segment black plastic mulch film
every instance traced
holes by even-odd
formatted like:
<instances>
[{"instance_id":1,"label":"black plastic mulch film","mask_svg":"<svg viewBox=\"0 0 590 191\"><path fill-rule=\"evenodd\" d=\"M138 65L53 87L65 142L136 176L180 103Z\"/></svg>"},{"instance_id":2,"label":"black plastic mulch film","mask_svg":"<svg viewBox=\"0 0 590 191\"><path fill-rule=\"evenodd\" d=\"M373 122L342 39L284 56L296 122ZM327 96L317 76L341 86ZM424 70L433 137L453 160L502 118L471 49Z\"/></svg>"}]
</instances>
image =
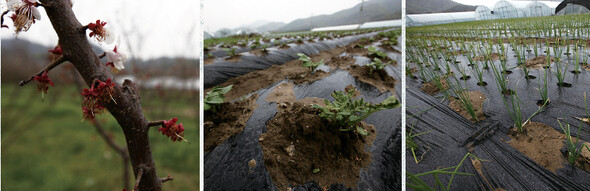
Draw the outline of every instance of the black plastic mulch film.
<instances>
[{"instance_id":1,"label":"black plastic mulch film","mask_svg":"<svg viewBox=\"0 0 590 191\"><path fill-rule=\"evenodd\" d=\"M411 154L406 155L406 171L413 174L426 172L444 167L456 166L466 154L468 149L463 143L471 137L482 131L471 153L478 157L488 161L482 161L482 177L476 170L468 158L458 171L474 174L473 176L461 175L455 175L452 184L452 190L491 190L497 188L503 188L509 190L590 190L590 173L564 162L564 168L558 169L555 174L546 169L506 143L510 139L507 134L513 123L505 107L495 82L492 69L484 70L484 80L489 85L485 86L478 86L474 74L467 72L471 77L467 82L468 91L481 91L487 96L483 106L487 119L473 124L447 106L448 101L441 103L443 93L433 96L426 94L420 90L421 81L408 78L406 94L407 116L418 115L407 119L406 124L407 129L413 128L413 133L430 132L414 138L415 142L421 146L421 152L428 150L420 163L416 164ZM571 125L572 136L577 134L580 122L572 117L581 117L585 116L583 92L590 94L590 72L582 69L582 73L575 75L570 72L574 69L572 57L562 56L563 62L570 62L566 76L565 82L573 84L573 87L558 87L554 63L548 75L548 97L552 102L530 121L545 123L563 134L558 122L558 117L565 128L565 122ZM513 51L508 51L508 56L507 68L511 68L512 74L507 75L508 87L513 90L517 87L517 92L524 121L540 108L535 102L541 99L538 91L539 85L538 79L542 76L541 69L531 69L529 74L538 78L528 80L524 78L524 71L520 68L515 68L517 62ZM583 123L580 139L590 142L590 126ZM467 68L468 59L463 56L457 56L457 59L463 67ZM420 177L433 187L435 181L432 175ZM442 182L446 184L451 176L440 175ZM527 59L534 57L534 53L527 53ZM457 78L462 75L452 67ZM497 59L493 64L500 65ZM408 63L409 66L417 66L413 63ZM462 85L465 81L459 80ZM509 44L504 45L510 48Z\"/></svg>"},{"instance_id":2,"label":"black plastic mulch film","mask_svg":"<svg viewBox=\"0 0 590 191\"><path fill-rule=\"evenodd\" d=\"M288 49L281 49L269 48L269 54L261 57L249 54L243 55L239 58L241 59L235 63L225 61L221 61L210 64L204 66L204 74L207 76L204 79L204 87L209 88L222 83L234 77L240 76L248 73L254 71L266 69L273 65L281 65L292 60L298 59L297 53L302 53L309 55L319 54L320 51L332 49L338 46L345 46L364 37L369 37L377 34L374 32L365 34L349 36L338 39L328 40L314 43L310 43L299 45L295 45ZM223 50L210 51L213 56L220 57L226 56L227 52ZM241 48L240 50L236 50L236 53L247 52L250 48Z\"/></svg>"},{"instance_id":3,"label":"black plastic mulch film","mask_svg":"<svg viewBox=\"0 0 590 191\"><path fill-rule=\"evenodd\" d=\"M266 98L278 84L290 82L286 79L256 92L260 95L256 101L258 107L247 122L242 132L229 138L205 155L205 190L278 190L272 181L271 177L264 164L262 149L258 143L259 135L266 131L266 122L276 115L278 111L276 103L267 102ZM399 190L401 186L401 108L376 112L363 121L375 125L377 136L372 146L366 148L373 154L371 164L359 171L360 179L355 190ZM366 34L346 37L325 42L296 46L286 50L275 50L265 57L242 56L242 61L235 63L220 62L205 66L205 85L209 87L223 82L230 78L245 74L251 71L264 69L273 64L281 64L297 58L295 54L301 52L308 54L316 54L320 51L346 45L363 37L369 37L377 33ZM297 85L293 88L297 101L306 97L316 97L333 100L330 94L334 91L342 91L347 85L352 84L363 94L358 98L364 98L367 102L378 103L392 95L390 92L381 93L376 87L359 81L347 72L342 70L335 70L330 72L329 76L314 82ZM323 190L312 180L302 185L293 185L295 190ZM385 68L388 74L397 79L401 79L400 65L396 66L389 65ZM329 190L346 190L350 189L339 183L329 184ZM355 56L358 65L368 64L369 59L358 56ZM388 52L389 57L401 63L399 54ZM257 165L251 170L247 163L252 159L256 160ZM396 85L396 96L399 100L400 85Z\"/></svg>"}]
</instances>

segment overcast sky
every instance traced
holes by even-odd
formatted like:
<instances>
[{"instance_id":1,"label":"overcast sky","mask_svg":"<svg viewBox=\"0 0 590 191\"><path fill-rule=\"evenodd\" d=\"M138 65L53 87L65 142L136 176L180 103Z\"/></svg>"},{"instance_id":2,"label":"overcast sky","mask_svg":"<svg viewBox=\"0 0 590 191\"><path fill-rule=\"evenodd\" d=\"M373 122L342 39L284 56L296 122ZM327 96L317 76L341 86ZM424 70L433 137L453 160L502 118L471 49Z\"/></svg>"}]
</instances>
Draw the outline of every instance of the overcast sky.
<instances>
[{"instance_id":1,"label":"overcast sky","mask_svg":"<svg viewBox=\"0 0 590 191\"><path fill-rule=\"evenodd\" d=\"M117 32L121 38L121 46L135 56L144 59L163 57L176 57L197 58L199 54L198 46L200 35L198 26L200 11L198 0L176 0L172 1L150 0L74 0L73 10L82 25L98 20L106 20L109 26ZM36 42L46 46L53 46L57 44L57 36L43 8L39 7L42 20L36 23L26 32L21 32L17 37ZM6 15L5 22L11 29L2 28L1 33L2 39L9 38L15 38L14 28L11 20ZM103 49L112 49L114 44L110 45L102 44ZM2 11L6 10L5 0L2 0ZM95 39L89 41L95 43Z\"/></svg>"},{"instance_id":2,"label":"overcast sky","mask_svg":"<svg viewBox=\"0 0 590 191\"><path fill-rule=\"evenodd\" d=\"M305 18L325 14L331 14L344 9L350 8L362 2L362 0L250 0L246 1L240 0L204 0L204 31L214 32L222 28L234 28L252 23L258 20L274 21L287 23L300 18Z\"/></svg>"}]
</instances>

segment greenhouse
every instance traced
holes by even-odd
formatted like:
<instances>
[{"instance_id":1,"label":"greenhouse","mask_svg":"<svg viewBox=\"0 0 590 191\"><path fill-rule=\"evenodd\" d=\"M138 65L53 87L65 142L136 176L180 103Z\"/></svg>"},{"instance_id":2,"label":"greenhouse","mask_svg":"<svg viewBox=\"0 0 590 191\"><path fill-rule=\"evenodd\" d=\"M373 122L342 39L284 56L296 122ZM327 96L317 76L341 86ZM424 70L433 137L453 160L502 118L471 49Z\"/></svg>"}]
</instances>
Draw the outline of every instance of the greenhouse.
<instances>
[{"instance_id":1,"label":"greenhouse","mask_svg":"<svg viewBox=\"0 0 590 191\"><path fill-rule=\"evenodd\" d=\"M497 19L512 18L525 17L524 13L524 9L526 6L527 2L521 1L510 1L512 2L505 1L501 0L503 1L499 1L494 5L493 10L493 14Z\"/></svg>"},{"instance_id":2,"label":"greenhouse","mask_svg":"<svg viewBox=\"0 0 590 191\"><path fill-rule=\"evenodd\" d=\"M336 26L322 27L314 28L310 31L326 31L345 30L364 29L369 28L373 28L394 27L401 27L402 23L401 19L397 19L399 20L389 20L381 21L367 22L359 25L359 24L344 25Z\"/></svg>"},{"instance_id":3,"label":"greenhouse","mask_svg":"<svg viewBox=\"0 0 590 191\"><path fill-rule=\"evenodd\" d=\"M560 2L543 2L535 1L526 5L525 10L525 15L528 17L535 17L552 15L554 13L555 9L559 3Z\"/></svg>"},{"instance_id":4,"label":"greenhouse","mask_svg":"<svg viewBox=\"0 0 590 191\"><path fill-rule=\"evenodd\" d=\"M478 6L475 11L475 19L478 20L485 20L494 19L494 15L492 13L491 9L485 6Z\"/></svg>"},{"instance_id":5,"label":"greenhouse","mask_svg":"<svg viewBox=\"0 0 590 191\"><path fill-rule=\"evenodd\" d=\"M515 1L501 0L494 4L493 8L491 10L489 7L481 5L476 8L475 15L475 20L504 19L507 18L532 17L545 16L555 15L555 8L559 5L560 1ZM586 13L590 12L584 7L579 5L569 4L566 8L557 14L577 14Z\"/></svg>"},{"instance_id":6,"label":"greenhouse","mask_svg":"<svg viewBox=\"0 0 590 191\"><path fill-rule=\"evenodd\" d=\"M359 27L362 29L369 28L373 28L392 27L401 27L402 23L401 19L396 19L398 20L390 20L382 21L368 22L364 23Z\"/></svg>"},{"instance_id":7,"label":"greenhouse","mask_svg":"<svg viewBox=\"0 0 590 191\"><path fill-rule=\"evenodd\" d=\"M440 24L458 22L472 21L476 19L475 18L476 12L472 11L466 12L443 13L420 14L414 14L406 16L407 22L406 20L407 26L420 26L427 25Z\"/></svg>"},{"instance_id":8,"label":"greenhouse","mask_svg":"<svg viewBox=\"0 0 590 191\"><path fill-rule=\"evenodd\" d=\"M358 29L360 25L358 24L353 24L349 25L343 25L337 26L321 27L312 29L311 31L328 31L345 30L351 30Z\"/></svg>"}]
</instances>

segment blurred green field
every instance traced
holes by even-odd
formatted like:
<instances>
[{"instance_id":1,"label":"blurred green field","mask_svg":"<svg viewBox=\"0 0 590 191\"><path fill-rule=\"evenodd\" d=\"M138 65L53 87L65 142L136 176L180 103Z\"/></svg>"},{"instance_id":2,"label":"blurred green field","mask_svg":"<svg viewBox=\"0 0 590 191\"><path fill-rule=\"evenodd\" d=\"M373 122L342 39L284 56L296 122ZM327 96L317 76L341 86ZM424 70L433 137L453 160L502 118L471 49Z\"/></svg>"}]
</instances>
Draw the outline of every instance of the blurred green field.
<instances>
[{"instance_id":1,"label":"blurred green field","mask_svg":"<svg viewBox=\"0 0 590 191\"><path fill-rule=\"evenodd\" d=\"M36 88L36 84L32 83L22 87L10 84L2 84L1 91L1 158L1 186L2 190L18 191L23 190L112 190L121 191L123 187L122 174L123 166L121 157L105 143L89 121L82 122L81 97L74 85L57 84L51 87L43 102ZM140 89L142 106L147 119L152 121L178 117L185 128L185 137L192 143L180 142L172 143L167 137L160 134L155 126L150 129L150 138L154 160L160 177L173 176L174 180L163 184L164 190L198 190L199 180L198 91L161 91ZM122 131L112 116L105 113L96 118L115 139L117 143L126 148ZM135 184L133 173L129 184Z\"/></svg>"}]
</instances>

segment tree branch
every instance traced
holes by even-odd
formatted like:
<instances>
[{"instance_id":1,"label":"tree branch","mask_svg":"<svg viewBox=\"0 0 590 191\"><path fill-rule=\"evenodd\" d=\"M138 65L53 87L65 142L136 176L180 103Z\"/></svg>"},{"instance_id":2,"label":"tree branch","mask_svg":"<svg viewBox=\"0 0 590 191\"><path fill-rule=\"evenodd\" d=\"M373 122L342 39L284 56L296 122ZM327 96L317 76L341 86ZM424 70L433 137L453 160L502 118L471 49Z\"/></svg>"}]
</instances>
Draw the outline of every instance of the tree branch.
<instances>
[{"instance_id":1,"label":"tree branch","mask_svg":"<svg viewBox=\"0 0 590 191\"><path fill-rule=\"evenodd\" d=\"M45 68L36 74L30 77L29 79L20 81L19 84L19 86L22 86L28 83L34 79L36 75L37 76L41 76L44 72L49 72L49 71L62 63L66 62L68 60L63 56L65 55L62 55L59 57L49 65Z\"/></svg>"},{"instance_id":2,"label":"tree branch","mask_svg":"<svg viewBox=\"0 0 590 191\"><path fill-rule=\"evenodd\" d=\"M102 126L99 122L93 119L91 121L96 130L97 130L103 139L107 144L108 145L117 152L122 159L123 167L123 185L125 189L129 189L129 155L127 149L116 144L112 138L112 137L108 136L108 135ZM75 84L80 93L84 87L83 81L77 76L79 76L76 69L75 68L71 68L70 70L74 79Z\"/></svg>"},{"instance_id":3,"label":"tree branch","mask_svg":"<svg viewBox=\"0 0 590 191\"><path fill-rule=\"evenodd\" d=\"M7 10L3 12L0 17L0 25L3 26L4 26L3 21L4 23L4 16L10 11L8 10Z\"/></svg>"},{"instance_id":4,"label":"tree branch","mask_svg":"<svg viewBox=\"0 0 590 191\"><path fill-rule=\"evenodd\" d=\"M174 180L174 178L169 175L168 176L164 178L160 178L160 180L163 184L165 182Z\"/></svg>"},{"instance_id":5,"label":"tree branch","mask_svg":"<svg viewBox=\"0 0 590 191\"><path fill-rule=\"evenodd\" d=\"M115 81L113 76L108 72L108 68L101 64L98 55L92 50L86 30L80 30L85 28L78 20L72 10L68 0L39 0L42 2L53 27L59 39L59 43L64 54L68 56L68 61L72 63L83 78L86 83L89 87L95 78L104 81L110 79L118 85L113 86L112 96L114 101L106 103L104 106L117 121L123 131L133 171L138 180L138 189L144 191L161 191L161 182L157 174L155 165L153 160L146 120L141 108L139 93L132 82L127 80L121 85Z\"/></svg>"},{"instance_id":6,"label":"tree branch","mask_svg":"<svg viewBox=\"0 0 590 191\"><path fill-rule=\"evenodd\" d=\"M140 168L137 175L136 183L134 187L133 191L138 191L138 186L141 180L141 178L143 174L143 168Z\"/></svg>"},{"instance_id":7,"label":"tree branch","mask_svg":"<svg viewBox=\"0 0 590 191\"><path fill-rule=\"evenodd\" d=\"M164 121L162 120L160 121L149 121L147 125L148 128L154 126L160 126L164 125Z\"/></svg>"}]
</instances>

